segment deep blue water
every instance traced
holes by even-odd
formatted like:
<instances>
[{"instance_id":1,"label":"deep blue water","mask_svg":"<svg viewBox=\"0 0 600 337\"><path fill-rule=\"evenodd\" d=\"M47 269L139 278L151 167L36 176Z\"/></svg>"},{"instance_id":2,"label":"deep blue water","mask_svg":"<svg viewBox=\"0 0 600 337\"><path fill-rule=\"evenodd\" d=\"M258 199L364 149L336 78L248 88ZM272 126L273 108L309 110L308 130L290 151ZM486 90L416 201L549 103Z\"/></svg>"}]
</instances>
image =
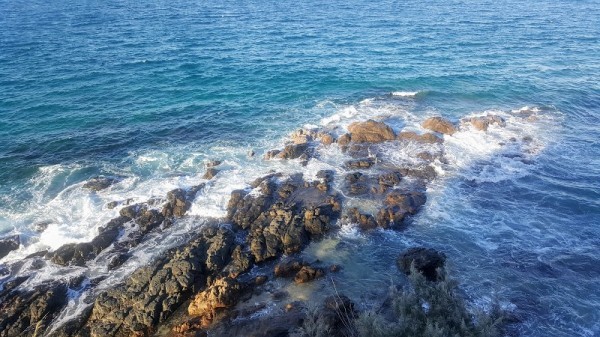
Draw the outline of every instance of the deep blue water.
<instances>
[{"instance_id":1,"label":"deep blue water","mask_svg":"<svg viewBox=\"0 0 600 337\"><path fill-rule=\"evenodd\" d=\"M455 120L471 112L518 109L524 106L542 107L560 116L543 151L526 173L496 182L475 183L463 176L456 177L447 195L447 219L425 214L430 227L407 234L421 243L430 235L432 244L447 250L458 275L472 282L471 293L494 292L531 314L521 332L528 336L597 336L600 332L600 109L600 1L430 1L426 2L368 1L238 2L128 1L0 1L0 232L29 233L26 227L40 218L37 213L74 185L98 174L121 175L143 182L178 174L195 174L203 160L224 149L256 149L306 123L314 123L343 107L396 91L419 91L409 108L416 115L434 112ZM548 274L535 274L540 264L549 266ZM487 241L494 247L482 249L476 242Z\"/></svg>"}]
</instances>

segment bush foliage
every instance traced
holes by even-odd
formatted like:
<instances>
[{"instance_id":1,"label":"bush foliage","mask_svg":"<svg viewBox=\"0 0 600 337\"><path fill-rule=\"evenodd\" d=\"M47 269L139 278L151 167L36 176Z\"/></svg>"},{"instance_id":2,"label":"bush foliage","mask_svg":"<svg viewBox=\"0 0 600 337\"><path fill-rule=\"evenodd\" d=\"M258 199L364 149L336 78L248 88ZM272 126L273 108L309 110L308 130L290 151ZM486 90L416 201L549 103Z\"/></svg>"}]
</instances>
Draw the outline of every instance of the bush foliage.
<instances>
[{"instance_id":1,"label":"bush foliage","mask_svg":"<svg viewBox=\"0 0 600 337\"><path fill-rule=\"evenodd\" d=\"M503 317L499 306L495 305L489 313L480 312L472 314L467 309L465 303L458 292L456 281L449 279L445 274L442 280L435 282L427 281L424 276L413 269L409 277L411 286L402 291L392 289L390 295L391 306L386 310L361 312L356 318L351 317L339 317L350 326L341 334L334 331L322 320L317 307L309 309L303 325L294 335L305 337L337 336L350 337L413 337L417 336L438 337L493 337L499 335ZM344 316L344 312L339 315Z\"/></svg>"}]
</instances>

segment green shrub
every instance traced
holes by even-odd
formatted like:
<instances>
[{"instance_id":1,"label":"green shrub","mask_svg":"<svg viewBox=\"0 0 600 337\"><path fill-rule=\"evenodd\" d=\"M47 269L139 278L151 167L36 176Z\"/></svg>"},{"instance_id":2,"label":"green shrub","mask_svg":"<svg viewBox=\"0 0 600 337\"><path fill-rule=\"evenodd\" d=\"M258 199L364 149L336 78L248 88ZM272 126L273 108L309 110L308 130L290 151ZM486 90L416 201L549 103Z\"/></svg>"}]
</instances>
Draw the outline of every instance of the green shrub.
<instances>
[{"instance_id":1,"label":"green shrub","mask_svg":"<svg viewBox=\"0 0 600 337\"><path fill-rule=\"evenodd\" d=\"M409 276L410 286L403 291L392 289L390 295L392 305L388 311L368 311L359 314L357 318L348 319L352 327L343 334L337 333L321 319L318 309L314 308L308 312L303 325L294 335L300 337L342 336L347 337L414 337L418 336L437 337L491 337L498 336L503 319L501 311L496 304L490 313L478 312L473 314L468 311L463 300L459 295L456 282L444 274L442 280L437 282L427 281L424 276L412 268Z\"/></svg>"}]
</instances>

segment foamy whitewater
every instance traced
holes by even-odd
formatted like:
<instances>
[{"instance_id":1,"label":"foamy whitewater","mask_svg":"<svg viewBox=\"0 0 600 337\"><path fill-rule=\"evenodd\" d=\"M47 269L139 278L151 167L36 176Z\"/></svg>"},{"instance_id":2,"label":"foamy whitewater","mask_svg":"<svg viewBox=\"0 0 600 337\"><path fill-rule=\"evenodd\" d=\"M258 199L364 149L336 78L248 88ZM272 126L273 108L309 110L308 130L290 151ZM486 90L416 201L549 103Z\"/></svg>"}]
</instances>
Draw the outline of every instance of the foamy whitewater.
<instances>
[{"instance_id":1,"label":"foamy whitewater","mask_svg":"<svg viewBox=\"0 0 600 337\"><path fill-rule=\"evenodd\" d=\"M339 137L352 122L370 119L387 122L395 131L424 132L421 123L430 116L442 116L456 123L458 131L440 144L384 143L373 149L398 168L430 165L419 156L424 150L432 155L437 178L427 187L427 203L403 231L379 230L367 234L353 224L342 224L332 235L307 247L302 256L344 266L344 276L334 280L339 290L368 307L391 282L404 282L393 261L406 248L419 245L434 248L447 254L449 274L457 280L470 308L488 308L495 300L520 319L512 333L522 336L598 336L600 332L600 128L600 46L597 27L600 11L597 1L458 3L442 2L412 3L349 1L287 3L235 2L182 4L158 1L151 4L126 1L117 3L19 2L0 0L0 239L18 234L21 246L0 259L0 286L17 275L33 275L22 286L30 288L47 280L85 277L84 283L69 291L70 301L55 327L82 312L100 291L110 288L169 249L184 243L199 228L224 217L231 190L248 189L252 180L274 171L290 175L299 172L311 180L322 168L337 172L333 188L343 194L344 162L350 158L336 146L321 146L304 167L298 160L262 160L266 151L282 147L294 130L324 128ZM126 205L153 200L152 207L160 209L169 190L194 186L204 182L186 216L167 229L151 232L131 251L132 257L115 271L107 271L113 245L83 267L60 267L47 260L24 257L57 249L67 243L89 242ZM285 285L292 298L305 299L322 295L323 282L305 286ZM466 119L490 115L503 117L506 126L490 125L486 132L476 130ZM118 179L112 186L94 193L82 186L97 175ZM344 206L372 213L377 203L358 197L345 196ZM214 179L203 179L208 162L222 160ZM257 314L267 315L276 308L267 307ZM126 228L120 240L136 228Z\"/></svg>"}]
</instances>

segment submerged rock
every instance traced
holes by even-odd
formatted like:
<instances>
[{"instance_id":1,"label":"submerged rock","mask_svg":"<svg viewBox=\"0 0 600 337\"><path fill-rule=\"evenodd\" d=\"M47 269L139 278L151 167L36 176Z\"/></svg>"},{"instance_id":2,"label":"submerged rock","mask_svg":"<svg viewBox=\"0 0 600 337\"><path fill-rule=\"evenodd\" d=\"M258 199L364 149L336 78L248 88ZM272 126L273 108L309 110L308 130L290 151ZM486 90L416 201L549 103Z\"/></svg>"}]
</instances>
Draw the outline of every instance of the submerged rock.
<instances>
[{"instance_id":1,"label":"submerged rock","mask_svg":"<svg viewBox=\"0 0 600 337\"><path fill-rule=\"evenodd\" d=\"M412 141L422 143L431 144L442 143L443 139L431 133L417 134L416 132L408 131L403 131L398 134L397 137L398 140Z\"/></svg>"},{"instance_id":2,"label":"submerged rock","mask_svg":"<svg viewBox=\"0 0 600 337\"><path fill-rule=\"evenodd\" d=\"M219 170L216 169L212 167L209 167L206 171L204 175L203 174L203 179L205 179L209 180L213 178L218 174Z\"/></svg>"},{"instance_id":3,"label":"submerged rock","mask_svg":"<svg viewBox=\"0 0 600 337\"><path fill-rule=\"evenodd\" d=\"M470 122L473 126L475 128L478 130L483 131L487 131L488 127L493 124L500 126L505 126L505 122L503 118L499 116L495 115L489 115L485 116L473 117L467 120L467 122Z\"/></svg>"},{"instance_id":4,"label":"submerged rock","mask_svg":"<svg viewBox=\"0 0 600 337\"><path fill-rule=\"evenodd\" d=\"M98 177L88 180L82 187L93 191L99 191L105 189L118 182L119 180L120 179L109 177Z\"/></svg>"},{"instance_id":5,"label":"submerged rock","mask_svg":"<svg viewBox=\"0 0 600 337\"><path fill-rule=\"evenodd\" d=\"M422 205L426 202L426 198L424 194L420 192L400 193L402 192L394 191L387 195L385 201L384 200L385 207L379 210L376 221L379 226L383 228L396 228L402 225L404 220L407 215L414 215Z\"/></svg>"},{"instance_id":6,"label":"submerged rock","mask_svg":"<svg viewBox=\"0 0 600 337\"><path fill-rule=\"evenodd\" d=\"M99 234L90 242L65 244L53 252L52 252L47 255L50 260L55 263L63 266L70 265L83 266L88 261L96 257L101 252L113 243L118 236L124 224L131 219L127 217L121 216L111 220L105 225L99 229Z\"/></svg>"},{"instance_id":7,"label":"submerged rock","mask_svg":"<svg viewBox=\"0 0 600 337\"><path fill-rule=\"evenodd\" d=\"M20 238L18 235L14 235L9 237L3 238L0 239L0 259L1 259L7 255L12 251L18 249L20 245Z\"/></svg>"},{"instance_id":8,"label":"submerged rock","mask_svg":"<svg viewBox=\"0 0 600 337\"><path fill-rule=\"evenodd\" d=\"M397 267L403 272L408 275L411 273L411 266L416 270L424 275L427 280L432 281L436 281L442 279L444 274L443 270L446 258L445 254L439 252L433 249L421 247L414 248L411 248L402 253L397 260Z\"/></svg>"},{"instance_id":9,"label":"submerged rock","mask_svg":"<svg viewBox=\"0 0 600 337\"><path fill-rule=\"evenodd\" d=\"M432 117L427 119L422 123L422 127L442 134L452 135L456 132L456 128L453 123L441 117Z\"/></svg>"},{"instance_id":10,"label":"submerged rock","mask_svg":"<svg viewBox=\"0 0 600 337\"><path fill-rule=\"evenodd\" d=\"M381 142L394 140L396 136L393 130L387 124L369 119L364 122L355 122L349 125L348 128L352 142L359 143L377 143Z\"/></svg>"}]
</instances>

